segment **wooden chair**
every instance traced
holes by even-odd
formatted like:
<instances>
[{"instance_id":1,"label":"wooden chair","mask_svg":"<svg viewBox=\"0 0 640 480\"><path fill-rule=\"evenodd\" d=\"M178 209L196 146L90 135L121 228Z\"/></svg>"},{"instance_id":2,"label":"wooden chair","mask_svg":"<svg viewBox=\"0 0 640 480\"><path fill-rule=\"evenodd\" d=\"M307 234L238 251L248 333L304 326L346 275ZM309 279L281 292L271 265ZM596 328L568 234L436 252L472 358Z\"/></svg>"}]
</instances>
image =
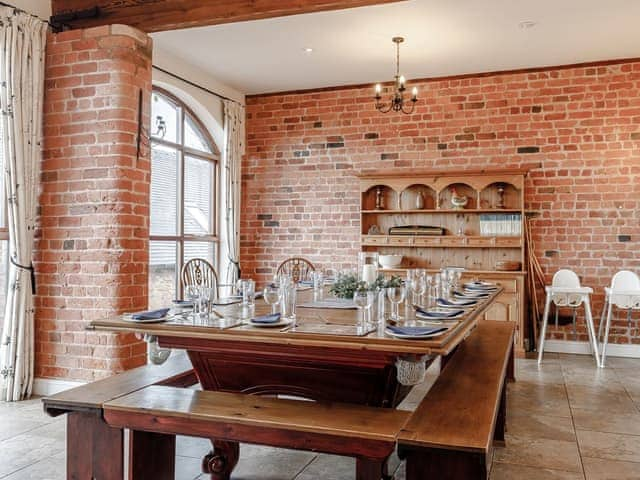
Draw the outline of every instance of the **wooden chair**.
<instances>
[{"instance_id":1,"label":"wooden chair","mask_svg":"<svg viewBox=\"0 0 640 480\"><path fill-rule=\"evenodd\" d=\"M295 284L304 280L308 280L311 272L315 271L314 265L309 261L300 257L293 257L282 262L277 269L277 275L284 274L290 275Z\"/></svg>"},{"instance_id":2,"label":"wooden chair","mask_svg":"<svg viewBox=\"0 0 640 480\"><path fill-rule=\"evenodd\" d=\"M197 285L201 285L215 289L216 295L217 297L219 293L219 286L217 273L214 268L207 260L200 258L195 258L186 262L181 271L182 286L185 290L188 286Z\"/></svg>"}]
</instances>

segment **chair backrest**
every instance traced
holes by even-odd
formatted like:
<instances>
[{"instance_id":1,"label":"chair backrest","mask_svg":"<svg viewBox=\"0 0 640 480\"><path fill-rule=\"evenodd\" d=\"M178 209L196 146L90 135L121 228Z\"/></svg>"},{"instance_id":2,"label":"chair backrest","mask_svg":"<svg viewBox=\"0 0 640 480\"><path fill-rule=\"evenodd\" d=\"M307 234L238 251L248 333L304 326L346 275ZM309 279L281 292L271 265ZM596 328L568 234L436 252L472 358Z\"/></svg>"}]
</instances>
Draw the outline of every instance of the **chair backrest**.
<instances>
[{"instance_id":1,"label":"chair backrest","mask_svg":"<svg viewBox=\"0 0 640 480\"><path fill-rule=\"evenodd\" d=\"M625 309L633 308L634 309L640 309L640 277L632 271L624 270L618 272L613 276L611 284L611 295L610 302L620 308ZM637 294L627 295L616 294L616 292L637 292Z\"/></svg>"},{"instance_id":2,"label":"chair backrest","mask_svg":"<svg viewBox=\"0 0 640 480\"><path fill-rule=\"evenodd\" d=\"M294 283L297 283L304 280L309 280L311 272L315 271L314 265L309 261L300 257L294 257L284 260L279 266L276 273L277 275L284 274L290 275Z\"/></svg>"},{"instance_id":3,"label":"chair backrest","mask_svg":"<svg viewBox=\"0 0 640 480\"><path fill-rule=\"evenodd\" d=\"M571 288L580 288L580 282L579 278L576 273L571 270L567 269L561 269L554 274L552 281L552 287Z\"/></svg>"},{"instance_id":4,"label":"chair backrest","mask_svg":"<svg viewBox=\"0 0 640 480\"><path fill-rule=\"evenodd\" d=\"M561 269L554 274L552 281L552 288L578 289L581 287L579 278L576 273L568 269ZM562 293L554 293L551 298L555 304L560 307L577 307L581 305L583 298L582 294Z\"/></svg>"},{"instance_id":5,"label":"chair backrest","mask_svg":"<svg viewBox=\"0 0 640 480\"><path fill-rule=\"evenodd\" d=\"M183 288L185 289L189 286L196 285L209 287L215 289L216 297L218 294L218 279L216 271L213 267L207 260L200 258L195 258L186 262L181 271L181 277Z\"/></svg>"}]
</instances>

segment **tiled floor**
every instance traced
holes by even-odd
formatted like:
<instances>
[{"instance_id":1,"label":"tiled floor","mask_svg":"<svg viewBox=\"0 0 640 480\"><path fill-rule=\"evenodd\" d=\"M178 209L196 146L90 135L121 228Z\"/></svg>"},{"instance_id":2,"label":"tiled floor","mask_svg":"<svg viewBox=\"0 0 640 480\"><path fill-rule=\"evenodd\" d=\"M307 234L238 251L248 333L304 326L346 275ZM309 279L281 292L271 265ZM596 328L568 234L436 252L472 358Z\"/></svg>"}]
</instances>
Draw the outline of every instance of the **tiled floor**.
<instances>
[{"instance_id":1,"label":"tiled floor","mask_svg":"<svg viewBox=\"0 0 640 480\"><path fill-rule=\"evenodd\" d=\"M509 386L507 447L495 449L491 480L640 480L640 360L609 358L606 370L597 370L590 357L549 354L541 368L532 360L518 360L517 382ZM64 418L51 419L44 414L39 399L10 404L0 403L0 478L4 480L61 480L65 478ZM233 478L237 480L345 480L354 478L355 461L348 458L244 445L241 450L241 459ZM177 479L191 480L200 477L200 460L210 447L206 440L181 437L177 449ZM421 398L419 390L404 405L409 408ZM399 465L396 476L397 480L404 480L403 465ZM426 390L434 377L433 373L421 390Z\"/></svg>"}]
</instances>

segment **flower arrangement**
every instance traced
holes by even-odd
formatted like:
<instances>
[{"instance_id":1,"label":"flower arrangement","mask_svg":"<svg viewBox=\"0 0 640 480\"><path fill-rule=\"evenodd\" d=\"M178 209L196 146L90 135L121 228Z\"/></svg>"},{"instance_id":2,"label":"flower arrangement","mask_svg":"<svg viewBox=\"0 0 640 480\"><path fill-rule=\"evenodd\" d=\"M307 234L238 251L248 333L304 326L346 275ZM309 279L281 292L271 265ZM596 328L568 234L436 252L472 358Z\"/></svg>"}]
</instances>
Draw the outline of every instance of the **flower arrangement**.
<instances>
[{"instance_id":1,"label":"flower arrangement","mask_svg":"<svg viewBox=\"0 0 640 480\"><path fill-rule=\"evenodd\" d=\"M389 287L394 287L402 285L402 279L397 276L393 276L386 281L383 275L379 275L376 280L370 285L362 281L358 281L357 275L352 272L344 273L338 275L335 282L331 287L329 291L330 293L339 298L352 299L356 291L369 290L377 290Z\"/></svg>"}]
</instances>

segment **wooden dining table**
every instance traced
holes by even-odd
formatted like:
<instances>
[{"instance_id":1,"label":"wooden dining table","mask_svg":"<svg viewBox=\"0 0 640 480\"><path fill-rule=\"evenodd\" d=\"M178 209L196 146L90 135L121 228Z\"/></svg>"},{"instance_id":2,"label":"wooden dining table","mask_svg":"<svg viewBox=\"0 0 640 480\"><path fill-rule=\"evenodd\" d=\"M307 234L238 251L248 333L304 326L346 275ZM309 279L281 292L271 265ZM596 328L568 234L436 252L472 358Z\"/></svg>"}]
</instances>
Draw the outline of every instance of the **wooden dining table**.
<instances>
[{"instance_id":1,"label":"wooden dining table","mask_svg":"<svg viewBox=\"0 0 640 480\"><path fill-rule=\"evenodd\" d=\"M356 335L357 311L353 309L308 308L298 306L295 325L280 327L258 327L250 324L249 319L270 312L263 300L257 299L254 309L248 310L237 304L216 307L216 313L225 318L192 319L188 315L159 323L134 323L121 317L92 321L90 328L115 332L135 332L156 337L161 347L186 350L203 389L261 395L289 395L320 401L335 401L390 408L395 408L406 396L412 387L398 382L396 364L398 359L430 362L441 356L445 361L473 330L501 290L499 289L470 309L443 334L428 339L404 339L392 337L379 328L365 335ZM223 456L230 470L225 473L227 479L238 460L239 448L237 444L212 439L214 447L207 459ZM309 288L298 292L298 305L313 301L313 293Z\"/></svg>"}]
</instances>

